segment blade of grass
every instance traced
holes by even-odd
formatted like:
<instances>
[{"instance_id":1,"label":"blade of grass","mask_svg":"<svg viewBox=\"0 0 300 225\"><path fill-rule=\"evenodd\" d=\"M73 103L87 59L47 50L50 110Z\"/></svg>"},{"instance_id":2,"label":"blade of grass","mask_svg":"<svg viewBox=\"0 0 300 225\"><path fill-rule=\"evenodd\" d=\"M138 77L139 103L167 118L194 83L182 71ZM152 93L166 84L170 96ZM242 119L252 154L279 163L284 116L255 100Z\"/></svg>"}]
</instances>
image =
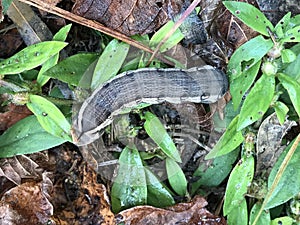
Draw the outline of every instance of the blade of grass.
<instances>
[{"instance_id":1,"label":"blade of grass","mask_svg":"<svg viewBox=\"0 0 300 225\"><path fill-rule=\"evenodd\" d=\"M252 225L256 225L259 219L259 218L268 202L274 191L281 178L283 173L292 157L299 144L300 140L300 134L297 136L294 143L284 159L276 175L268 193L264 200L262 205L255 219L252 224Z\"/></svg>"}]
</instances>

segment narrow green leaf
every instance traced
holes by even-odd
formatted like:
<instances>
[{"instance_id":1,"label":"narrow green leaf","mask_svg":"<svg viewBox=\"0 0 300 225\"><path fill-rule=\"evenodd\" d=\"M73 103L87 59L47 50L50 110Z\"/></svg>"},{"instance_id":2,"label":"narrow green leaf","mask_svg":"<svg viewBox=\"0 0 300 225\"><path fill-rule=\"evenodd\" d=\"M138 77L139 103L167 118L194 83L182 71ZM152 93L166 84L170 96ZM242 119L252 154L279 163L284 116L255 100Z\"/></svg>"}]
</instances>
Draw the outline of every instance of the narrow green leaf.
<instances>
[{"instance_id":1,"label":"narrow green leaf","mask_svg":"<svg viewBox=\"0 0 300 225\"><path fill-rule=\"evenodd\" d=\"M263 116L269 107L272 101L274 95L275 87L275 77L273 76L268 76L264 74L261 77L255 84L246 98L241 109L239 120L237 126L237 130L240 130L255 122Z\"/></svg>"},{"instance_id":2,"label":"narrow green leaf","mask_svg":"<svg viewBox=\"0 0 300 225\"><path fill-rule=\"evenodd\" d=\"M279 41L284 42L299 42L300 40L300 34L299 29L300 31L300 25L298 26L297 26L287 31L286 30L285 36Z\"/></svg>"},{"instance_id":3,"label":"narrow green leaf","mask_svg":"<svg viewBox=\"0 0 300 225\"><path fill-rule=\"evenodd\" d=\"M121 210L138 205L142 205L147 203L147 191L146 178L144 168L140 157L138 151L135 146L133 148L125 147L121 154L119 158L119 165L118 174L114 182L112 187L111 194L112 207L114 212L118 212Z\"/></svg>"},{"instance_id":4,"label":"narrow green leaf","mask_svg":"<svg viewBox=\"0 0 300 225\"><path fill-rule=\"evenodd\" d=\"M171 194L163 184L158 179L151 171L145 168L146 177L147 185L147 204L157 207L161 207L159 208L170 206L174 204L175 204L175 202Z\"/></svg>"},{"instance_id":5,"label":"narrow green leaf","mask_svg":"<svg viewBox=\"0 0 300 225\"><path fill-rule=\"evenodd\" d=\"M299 71L300 65L300 54L298 54L296 58L292 63L288 64L288 65L283 71L283 73L289 75L291 77L292 77L299 82L300 82L300 69Z\"/></svg>"},{"instance_id":6,"label":"narrow green leaf","mask_svg":"<svg viewBox=\"0 0 300 225\"><path fill-rule=\"evenodd\" d=\"M279 101L278 101L274 104L273 108L274 107L276 114L281 125L282 124L283 124L285 120L287 114L289 110L289 108L283 103Z\"/></svg>"},{"instance_id":7,"label":"narrow green leaf","mask_svg":"<svg viewBox=\"0 0 300 225\"><path fill-rule=\"evenodd\" d=\"M232 96L233 106L235 110L239 107L240 104L242 99L246 92L251 86L255 80L256 77L260 68L261 62L261 60L258 61L258 62L248 69L243 71L241 75L235 79L230 82L230 92Z\"/></svg>"},{"instance_id":8,"label":"narrow green leaf","mask_svg":"<svg viewBox=\"0 0 300 225\"><path fill-rule=\"evenodd\" d=\"M59 54L54 54L50 59L45 62L39 72L37 79L37 83L39 83L41 87L42 86L47 83L50 78L51 77L45 76L43 74L44 72L55 65L56 65L59 58ZM68 34L71 28L71 24L69 24L60 29L54 36L53 39L53 41L65 41Z\"/></svg>"},{"instance_id":9,"label":"narrow green leaf","mask_svg":"<svg viewBox=\"0 0 300 225\"><path fill-rule=\"evenodd\" d=\"M283 86L287 91L295 109L299 117L300 117L300 97L299 99L300 93L300 83L291 77L281 73L277 75L280 81Z\"/></svg>"},{"instance_id":10,"label":"narrow green leaf","mask_svg":"<svg viewBox=\"0 0 300 225\"><path fill-rule=\"evenodd\" d=\"M154 49L165 37L171 30L174 25L174 21L170 21L167 23L156 32L151 38L149 43L150 47ZM170 49L178 44L184 37L184 36L178 28L173 34L160 48L160 52L164 52Z\"/></svg>"},{"instance_id":11,"label":"narrow green leaf","mask_svg":"<svg viewBox=\"0 0 300 225\"><path fill-rule=\"evenodd\" d=\"M248 70L264 57L273 46L273 42L269 39L265 40L262 36L258 36L240 46L234 53L231 57L231 58L228 65L228 73L230 80L230 82L242 75L242 73Z\"/></svg>"},{"instance_id":12,"label":"narrow green leaf","mask_svg":"<svg viewBox=\"0 0 300 225\"><path fill-rule=\"evenodd\" d=\"M72 25L73 24L69 24L63 27L53 36L53 40L56 41L65 41L68 35Z\"/></svg>"},{"instance_id":13,"label":"narrow green leaf","mask_svg":"<svg viewBox=\"0 0 300 225\"><path fill-rule=\"evenodd\" d=\"M256 8L252 5L244 2L228 1L223 1L223 3L228 10L234 15L241 20L241 21L254 30L266 36L269 36L268 29L268 27L271 31L275 31L273 25L260 10Z\"/></svg>"},{"instance_id":14,"label":"narrow green leaf","mask_svg":"<svg viewBox=\"0 0 300 225\"><path fill-rule=\"evenodd\" d=\"M264 210L260 215L260 216L257 222L256 221L256 225L267 225L271 223L270 212L268 210ZM262 205L260 202L257 202L252 208L250 213L250 217L249 224L252 224L257 216L259 212Z\"/></svg>"},{"instance_id":15,"label":"narrow green leaf","mask_svg":"<svg viewBox=\"0 0 300 225\"><path fill-rule=\"evenodd\" d=\"M29 46L17 53L11 57L0 62L0 74L15 74L20 73L24 71L32 69L42 64L54 55L56 54L68 44L64 42L54 41L46 41L40 43Z\"/></svg>"},{"instance_id":16,"label":"narrow green leaf","mask_svg":"<svg viewBox=\"0 0 300 225\"><path fill-rule=\"evenodd\" d=\"M288 12L276 25L274 30L277 37L278 38L280 39L283 38L285 32L287 27L290 23L291 17L291 12Z\"/></svg>"},{"instance_id":17,"label":"narrow green leaf","mask_svg":"<svg viewBox=\"0 0 300 225\"><path fill-rule=\"evenodd\" d=\"M225 132L221 137L217 144L214 147L206 156L205 159L211 159L219 156L224 155L234 150L235 149L243 142L244 138L241 131L237 131L237 124L240 116L236 116L231 122Z\"/></svg>"},{"instance_id":18,"label":"narrow green leaf","mask_svg":"<svg viewBox=\"0 0 300 225\"><path fill-rule=\"evenodd\" d=\"M71 126L65 117L61 112L53 103L42 97L37 95L30 95L30 102L27 103L27 107L35 114L39 122L44 129L48 132L53 135L64 139L67 141L71 141L73 140L69 137L70 133Z\"/></svg>"},{"instance_id":19,"label":"narrow green leaf","mask_svg":"<svg viewBox=\"0 0 300 225\"><path fill-rule=\"evenodd\" d=\"M6 12L11 4L12 2L12 0L4 0L2 1L3 9L3 14L6 14Z\"/></svg>"},{"instance_id":20,"label":"narrow green leaf","mask_svg":"<svg viewBox=\"0 0 300 225\"><path fill-rule=\"evenodd\" d=\"M297 56L296 55L292 50L288 49L283 49L281 52L281 56L283 64L284 63L290 63L294 61L295 61Z\"/></svg>"},{"instance_id":21,"label":"narrow green leaf","mask_svg":"<svg viewBox=\"0 0 300 225\"><path fill-rule=\"evenodd\" d=\"M178 166L177 162L170 158L166 158L166 168L168 176L168 180L171 186L178 195L183 196L187 193L187 181L183 172L179 165Z\"/></svg>"},{"instance_id":22,"label":"narrow green leaf","mask_svg":"<svg viewBox=\"0 0 300 225\"><path fill-rule=\"evenodd\" d=\"M165 129L165 128L158 118L153 114L149 112L144 113L144 117L146 120L144 124L144 127L147 133L153 140L162 150L167 156L173 159L178 162L182 162L181 161L180 155L172 139L169 135Z\"/></svg>"},{"instance_id":23,"label":"narrow green leaf","mask_svg":"<svg viewBox=\"0 0 300 225\"><path fill-rule=\"evenodd\" d=\"M300 192L300 178L299 180L300 174L300 147L298 144L297 148L283 173L281 178L271 197L270 197L265 209L273 208L286 202ZM274 166L269 176L268 181L268 188L270 188L279 169L286 155L294 142L293 140L280 156L278 160Z\"/></svg>"},{"instance_id":24,"label":"narrow green leaf","mask_svg":"<svg viewBox=\"0 0 300 225\"><path fill-rule=\"evenodd\" d=\"M247 189L250 185L252 181L254 173L254 160L253 156L243 156L242 158L236 165L231 173L227 184L223 209L224 215L229 215L230 212L234 209L241 206L242 203L245 199L245 194L247 193Z\"/></svg>"},{"instance_id":25,"label":"narrow green leaf","mask_svg":"<svg viewBox=\"0 0 300 225\"><path fill-rule=\"evenodd\" d=\"M271 225L280 225L278 224L285 225L292 225L294 221L291 217L286 216L284 217L277 218L271 221Z\"/></svg>"},{"instance_id":26,"label":"narrow green leaf","mask_svg":"<svg viewBox=\"0 0 300 225\"><path fill-rule=\"evenodd\" d=\"M237 207L233 208L229 214L227 216L227 224L232 225L248 225L248 214L247 203L245 199L244 199L240 202L239 207Z\"/></svg>"},{"instance_id":27,"label":"narrow green leaf","mask_svg":"<svg viewBox=\"0 0 300 225\"><path fill-rule=\"evenodd\" d=\"M199 187L217 187L227 177L232 169L233 165L233 164L236 160L240 151L236 150L224 155L215 158L208 168L207 169L207 165L201 164L199 166L193 175L194 178L199 177L201 178L195 182L192 183L192 189L191 193L193 196Z\"/></svg>"},{"instance_id":28,"label":"narrow green leaf","mask_svg":"<svg viewBox=\"0 0 300 225\"><path fill-rule=\"evenodd\" d=\"M67 83L71 85L77 86L83 75L89 66L97 59L98 55L93 53L80 53L75 55L71 56L60 62L43 73L44 76L46 76L60 80Z\"/></svg>"},{"instance_id":29,"label":"narrow green leaf","mask_svg":"<svg viewBox=\"0 0 300 225\"><path fill-rule=\"evenodd\" d=\"M104 50L104 51L99 58L98 62L96 66L94 74L92 80L91 87L93 90L117 74L121 67L128 53L129 49L129 45L123 42L119 42L118 40L114 39L107 45L107 46Z\"/></svg>"},{"instance_id":30,"label":"narrow green leaf","mask_svg":"<svg viewBox=\"0 0 300 225\"><path fill-rule=\"evenodd\" d=\"M15 155L28 154L48 149L59 145L65 142L65 140L54 136L45 131L41 126L37 120L36 116L32 115L23 119L19 121L3 133L0 137L0 158L11 157Z\"/></svg>"},{"instance_id":31,"label":"narrow green leaf","mask_svg":"<svg viewBox=\"0 0 300 225\"><path fill-rule=\"evenodd\" d=\"M290 23L289 27L292 27L290 28L300 25L300 15L299 14L294 16L290 19Z\"/></svg>"}]
</instances>

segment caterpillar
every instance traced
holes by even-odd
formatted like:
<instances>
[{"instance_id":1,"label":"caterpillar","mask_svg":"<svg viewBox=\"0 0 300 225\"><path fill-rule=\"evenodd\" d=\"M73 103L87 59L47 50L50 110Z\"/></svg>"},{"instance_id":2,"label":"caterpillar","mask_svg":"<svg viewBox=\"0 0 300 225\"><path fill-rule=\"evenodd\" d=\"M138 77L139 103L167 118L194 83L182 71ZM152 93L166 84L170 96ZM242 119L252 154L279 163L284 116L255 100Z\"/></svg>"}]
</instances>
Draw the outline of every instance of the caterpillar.
<instances>
[{"instance_id":1,"label":"caterpillar","mask_svg":"<svg viewBox=\"0 0 300 225\"><path fill-rule=\"evenodd\" d=\"M209 65L199 67L195 67L188 69L172 69L174 68L163 69L147 68L124 72L116 76L99 87L84 101L78 113L73 121L73 128L77 141L76 145L85 145L90 143L99 138L101 131L112 122L114 116L118 114L125 108L131 108L141 103L159 104L165 101L176 104L185 102L189 102L209 104L217 101L225 94L228 89L228 81L226 75L221 71Z\"/></svg>"}]
</instances>

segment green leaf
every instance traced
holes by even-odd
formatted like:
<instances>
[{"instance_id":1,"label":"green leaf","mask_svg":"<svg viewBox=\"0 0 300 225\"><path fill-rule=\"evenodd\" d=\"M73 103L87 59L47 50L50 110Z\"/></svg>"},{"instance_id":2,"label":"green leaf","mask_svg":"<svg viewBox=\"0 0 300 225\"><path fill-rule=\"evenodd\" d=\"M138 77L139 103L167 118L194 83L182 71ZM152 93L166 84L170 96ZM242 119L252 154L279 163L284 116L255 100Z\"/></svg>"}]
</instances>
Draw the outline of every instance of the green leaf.
<instances>
[{"instance_id":1,"label":"green leaf","mask_svg":"<svg viewBox=\"0 0 300 225\"><path fill-rule=\"evenodd\" d=\"M240 206L245 199L245 194L247 193L247 189L250 185L252 181L254 173L254 160L253 156L245 156L245 154L242 158L236 165L231 173L227 184L223 209L224 215L229 215L230 212L234 209Z\"/></svg>"},{"instance_id":2,"label":"green leaf","mask_svg":"<svg viewBox=\"0 0 300 225\"><path fill-rule=\"evenodd\" d=\"M261 62L261 60L258 61L258 62L248 69L242 72L242 74L238 77L230 82L230 92L232 96L233 106L235 110L239 107L240 104L242 99L246 92L251 86L255 80L256 77L260 68Z\"/></svg>"},{"instance_id":3,"label":"green leaf","mask_svg":"<svg viewBox=\"0 0 300 225\"><path fill-rule=\"evenodd\" d=\"M56 65L50 68L49 70L45 71L43 75L46 76L60 80L69 84L69 85L73 85L77 86L83 75L87 69L90 65L90 64L94 62L98 56L97 54L91 53L81 53L71 56L60 62Z\"/></svg>"},{"instance_id":4,"label":"green leaf","mask_svg":"<svg viewBox=\"0 0 300 225\"><path fill-rule=\"evenodd\" d=\"M283 73L289 75L291 77L292 77L299 82L300 82L300 69L299 71L300 65L300 54L298 54L296 58L292 63L288 64L288 65L283 71Z\"/></svg>"},{"instance_id":5,"label":"green leaf","mask_svg":"<svg viewBox=\"0 0 300 225\"><path fill-rule=\"evenodd\" d=\"M42 97L37 95L30 95L30 102L27 103L27 107L35 114L39 122L44 129L48 132L53 135L64 139L67 141L71 141L73 140L69 137L70 133L71 126L65 117L61 112L53 103Z\"/></svg>"},{"instance_id":6,"label":"green leaf","mask_svg":"<svg viewBox=\"0 0 300 225\"><path fill-rule=\"evenodd\" d=\"M211 159L219 156L224 155L234 150L235 149L243 142L244 138L241 131L237 131L237 123L239 119L239 116L236 116L231 122L225 132L221 137L218 142L210 152L206 155L205 159Z\"/></svg>"},{"instance_id":7,"label":"green leaf","mask_svg":"<svg viewBox=\"0 0 300 225\"><path fill-rule=\"evenodd\" d=\"M274 107L276 114L281 125L284 123L286 116L289 110L289 108L283 103L279 101L278 101L274 104L273 108Z\"/></svg>"},{"instance_id":8,"label":"green leaf","mask_svg":"<svg viewBox=\"0 0 300 225\"><path fill-rule=\"evenodd\" d=\"M65 41L68 35L72 25L73 24L69 24L63 27L53 36L53 40L56 41Z\"/></svg>"},{"instance_id":9,"label":"green leaf","mask_svg":"<svg viewBox=\"0 0 300 225\"><path fill-rule=\"evenodd\" d=\"M260 216L257 222L256 221L256 225L265 225L270 224L271 220L270 216L270 212L268 210L264 210L260 215ZM257 202L252 208L250 214L250 219L249 224L252 224L257 216L259 212L262 205L260 202Z\"/></svg>"},{"instance_id":10,"label":"green leaf","mask_svg":"<svg viewBox=\"0 0 300 225\"><path fill-rule=\"evenodd\" d=\"M54 136L45 131L41 126L37 120L36 116L32 115L23 119L19 121L3 133L0 137L0 158L11 157L15 155L28 154L48 149L59 145L65 142L65 140Z\"/></svg>"},{"instance_id":11,"label":"green leaf","mask_svg":"<svg viewBox=\"0 0 300 225\"><path fill-rule=\"evenodd\" d=\"M299 31L300 29L300 25L298 26L297 26L287 31L286 32L284 36L280 41L283 42L299 42L300 40L300 35Z\"/></svg>"},{"instance_id":12,"label":"green leaf","mask_svg":"<svg viewBox=\"0 0 300 225\"><path fill-rule=\"evenodd\" d=\"M193 175L195 177L201 177L198 181L193 183L193 188L195 184L199 187L201 185L207 187L211 187L218 186L227 176L232 169L232 165L236 160L238 156L239 152L237 148L236 150L224 155L214 158L213 161L207 169L205 165L200 164L199 166Z\"/></svg>"},{"instance_id":13,"label":"green leaf","mask_svg":"<svg viewBox=\"0 0 300 225\"><path fill-rule=\"evenodd\" d=\"M298 145L297 148L283 173L281 178L279 182L271 196L265 208L266 209L273 208L286 202L300 192L300 178L299 180L300 174L300 145ZM294 142L293 140L280 156L278 160L274 166L269 176L268 181L268 188L270 188L279 169L286 155Z\"/></svg>"},{"instance_id":14,"label":"green leaf","mask_svg":"<svg viewBox=\"0 0 300 225\"><path fill-rule=\"evenodd\" d=\"M294 221L291 217L286 216L284 217L277 218L271 221L271 225L280 225L278 224L285 225L292 225Z\"/></svg>"},{"instance_id":15,"label":"green leaf","mask_svg":"<svg viewBox=\"0 0 300 225\"><path fill-rule=\"evenodd\" d=\"M294 107L299 117L300 117L300 97L299 99L300 93L300 83L298 82L294 79L293 78L281 73L277 75L280 81L283 86L287 91Z\"/></svg>"},{"instance_id":16,"label":"green leaf","mask_svg":"<svg viewBox=\"0 0 300 225\"><path fill-rule=\"evenodd\" d=\"M245 199L243 199L239 205L239 207L237 207L233 208L229 214L227 216L227 224L232 225L248 225L248 214L247 203Z\"/></svg>"},{"instance_id":17,"label":"green leaf","mask_svg":"<svg viewBox=\"0 0 300 225\"><path fill-rule=\"evenodd\" d=\"M233 151L225 155L218 157L215 158L208 168L207 169L205 164L200 164L196 171L194 172L193 177L200 177L200 179L195 182L192 183L192 189L191 193L194 194L200 186L207 187L217 187L226 178L232 169L232 165L236 160L238 156L239 152L238 149L235 151Z\"/></svg>"},{"instance_id":18,"label":"green leaf","mask_svg":"<svg viewBox=\"0 0 300 225\"><path fill-rule=\"evenodd\" d=\"M289 12L276 24L275 29L275 33L278 39L279 39L283 38L285 31L287 27L290 23L291 16L291 12Z\"/></svg>"},{"instance_id":19,"label":"green leaf","mask_svg":"<svg viewBox=\"0 0 300 225\"><path fill-rule=\"evenodd\" d=\"M147 204L157 207L161 207L159 208L170 206L174 204L175 204L175 202L172 196L165 186L163 185L151 171L145 168L146 177L147 185Z\"/></svg>"},{"instance_id":20,"label":"green leaf","mask_svg":"<svg viewBox=\"0 0 300 225\"><path fill-rule=\"evenodd\" d=\"M125 147L121 154L119 158L119 165L118 174L114 182L112 187L111 194L112 208L114 212L118 212L121 210L138 205L142 205L147 203L147 191L146 178L144 168L140 157L138 151L135 146L133 148Z\"/></svg>"},{"instance_id":21,"label":"green leaf","mask_svg":"<svg viewBox=\"0 0 300 225\"><path fill-rule=\"evenodd\" d=\"M290 63L294 61L295 61L297 56L296 55L292 50L288 49L283 49L281 52L281 56L283 64L284 63Z\"/></svg>"},{"instance_id":22,"label":"green leaf","mask_svg":"<svg viewBox=\"0 0 300 225\"><path fill-rule=\"evenodd\" d=\"M50 68L57 64L59 58L59 54L54 54L50 59L45 62L39 72L37 79L37 83L39 83L41 87L42 86L47 83L50 78L51 77L45 76L44 77L43 73ZM53 41L65 41L69 31L70 31L71 27L71 24L69 24L60 29L54 36L53 39Z\"/></svg>"},{"instance_id":23,"label":"green leaf","mask_svg":"<svg viewBox=\"0 0 300 225\"><path fill-rule=\"evenodd\" d=\"M153 140L162 150L167 156L173 159L178 162L182 162L181 161L180 155L172 139L166 131L164 126L157 117L153 114L147 111L144 115L145 120L144 127L147 133Z\"/></svg>"},{"instance_id":24,"label":"green leaf","mask_svg":"<svg viewBox=\"0 0 300 225\"><path fill-rule=\"evenodd\" d=\"M107 46L104 50L104 51L99 58L96 66L92 80L91 87L94 91L97 87L105 82L110 79L117 74L121 67L128 53L129 49L129 45L123 42L119 42L118 40L114 39L107 45Z\"/></svg>"},{"instance_id":25,"label":"green leaf","mask_svg":"<svg viewBox=\"0 0 300 225\"><path fill-rule=\"evenodd\" d=\"M263 116L269 107L272 101L274 95L275 87L275 77L273 76L268 76L264 74L263 74L255 84L246 98L241 109L239 120L237 126L237 130L240 130L255 122Z\"/></svg>"},{"instance_id":26,"label":"green leaf","mask_svg":"<svg viewBox=\"0 0 300 225\"><path fill-rule=\"evenodd\" d=\"M171 186L178 195L183 196L187 193L187 181L183 172L179 165L178 166L177 162L170 158L166 158L166 168L168 176L168 180Z\"/></svg>"},{"instance_id":27,"label":"green leaf","mask_svg":"<svg viewBox=\"0 0 300 225\"><path fill-rule=\"evenodd\" d=\"M273 42L269 39L265 40L262 36L258 36L240 46L232 55L228 65L228 73L230 80L230 82L242 75L243 72L248 70L264 57L273 46Z\"/></svg>"},{"instance_id":28,"label":"green leaf","mask_svg":"<svg viewBox=\"0 0 300 225\"><path fill-rule=\"evenodd\" d=\"M223 1L223 3L228 10L234 15L241 20L241 21L254 30L266 36L269 36L268 29L268 27L271 31L275 31L272 23L268 20L264 14L252 5L244 2L228 1Z\"/></svg>"},{"instance_id":29,"label":"green leaf","mask_svg":"<svg viewBox=\"0 0 300 225\"><path fill-rule=\"evenodd\" d=\"M3 14L5 14L12 2L12 0L4 0L2 1L3 9Z\"/></svg>"},{"instance_id":30,"label":"green leaf","mask_svg":"<svg viewBox=\"0 0 300 225\"><path fill-rule=\"evenodd\" d=\"M0 74L15 74L20 73L24 71L32 69L42 64L56 54L68 44L64 42L54 41L46 41L40 43L29 46L17 53L11 57L0 62Z\"/></svg>"},{"instance_id":31,"label":"green leaf","mask_svg":"<svg viewBox=\"0 0 300 225\"><path fill-rule=\"evenodd\" d=\"M152 49L156 48L156 47L165 37L171 30L174 25L174 21L170 21L167 23L162 27L154 34L150 40L149 44ZM184 37L184 36L178 28L172 35L160 48L160 52L164 52L170 49L178 44Z\"/></svg>"},{"instance_id":32,"label":"green leaf","mask_svg":"<svg viewBox=\"0 0 300 225\"><path fill-rule=\"evenodd\" d=\"M295 16L293 16L290 20L290 25L289 26L290 28L300 25L300 15L299 14Z\"/></svg>"}]
</instances>

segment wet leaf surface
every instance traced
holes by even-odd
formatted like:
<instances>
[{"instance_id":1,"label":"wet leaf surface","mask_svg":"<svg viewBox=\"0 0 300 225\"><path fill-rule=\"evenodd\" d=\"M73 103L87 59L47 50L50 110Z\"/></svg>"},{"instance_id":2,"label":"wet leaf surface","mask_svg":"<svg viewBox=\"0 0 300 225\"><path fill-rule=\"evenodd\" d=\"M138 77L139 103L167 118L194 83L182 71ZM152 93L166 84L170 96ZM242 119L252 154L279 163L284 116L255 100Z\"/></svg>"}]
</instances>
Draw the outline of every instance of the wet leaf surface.
<instances>
[{"instance_id":1,"label":"wet leaf surface","mask_svg":"<svg viewBox=\"0 0 300 225\"><path fill-rule=\"evenodd\" d=\"M13 126L8 129L4 134L0 136L0 149L1 147L0 156L2 158L15 156L13 155L27 154L37 152L49 148L59 145L66 141L61 138L55 137L43 129L37 120L35 116L29 116L19 121Z\"/></svg>"},{"instance_id":2,"label":"wet leaf surface","mask_svg":"<svg viewBox=\"0 0 300 225\"><path fill-rule=\"evenodd\" d=\"M51 57L57 53L67 45L67 43L55 41L51 41L47 42L44 42L32 45L22 50L11 57L2 61L1 60L0 69L1 74L15 74L20 73L24 71L32 69L42 64Z\"/></svg>"}]
</instances>

